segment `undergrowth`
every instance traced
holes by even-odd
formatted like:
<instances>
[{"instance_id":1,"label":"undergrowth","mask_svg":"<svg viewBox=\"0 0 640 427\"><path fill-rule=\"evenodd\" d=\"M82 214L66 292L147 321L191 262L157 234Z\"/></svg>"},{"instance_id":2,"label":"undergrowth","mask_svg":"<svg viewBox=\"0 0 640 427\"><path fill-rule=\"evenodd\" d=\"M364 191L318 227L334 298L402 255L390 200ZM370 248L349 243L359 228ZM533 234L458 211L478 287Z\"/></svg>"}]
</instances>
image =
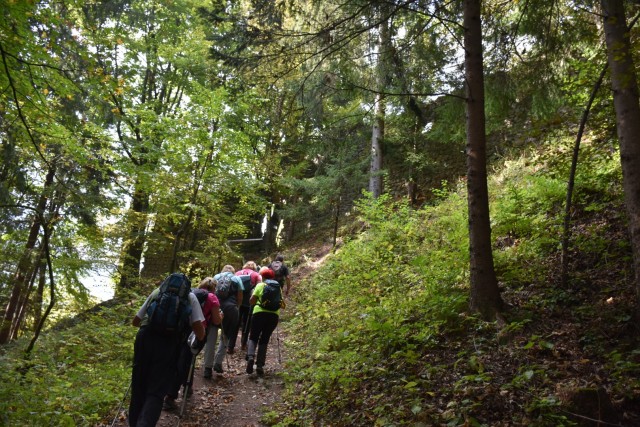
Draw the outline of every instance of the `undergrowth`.
<instances>
[{"instance_id":1,"label":"undergrowth","mask_svg":"<svg viewBox=\"0 0 640 427\"><path fill-rule=\"evenodd\" d=\"M19 340L4 348L0 360L3 368L0 372L0 410L3 426L94 426L107 416L114 414L129 385L135 328L130 327L131 307L125 305L114 308L106 308L65 329L52 329L42 334L28 358L23 354L27 344L26 340Z\"/></svg>"},{"instance_id":2,"label":"undergrowth","mask_svg":"<svg viewBox=\"0 0 640 427\"><path fill-rule=\"evenodd\" d=\"M581 292L579 268L582 257L598 254L610 260L611 275L624 278L628 274L628 246L613 243L625 225L593 220L599 216L603 219L621 210L619 176L618 160L612 155L593 156L580 164L583 172L576 181L576 198L572 228L572 288L558 289L559 258L568 165L561 158L569 150L559 147L556 156L532 152L505 164L490 180L492 223L496 269L505 300L513 307L501 329L468 313L468 242L465 191L439 192L438 204L414 211L402 202L365 197L356 208L365 231L342 246L317 273L297 287L296 313L288 319L289 345L294 357L287 371L288 392L280 419L272 423L280 425L485 425L576 425L557 387L575 384L606 388L625 416L633 418L635 401L640 395L639 381L623 382L621 375L638 375L638 351L620 340L607 339L609 331L590 331L587 325L598 322L607 311L616 310L617 318L612 328L630 327L632 306L617 295L618 306L594 307L592 297ZM616 279L607 291L634 295L625 279ZM567 373L566 366L577 364L574 372ZM580 341L592 336L589 347ZM600 272L590 272L593 283ZM599 234L609 225L609 234Z\"/></svg>"}]
</instances>

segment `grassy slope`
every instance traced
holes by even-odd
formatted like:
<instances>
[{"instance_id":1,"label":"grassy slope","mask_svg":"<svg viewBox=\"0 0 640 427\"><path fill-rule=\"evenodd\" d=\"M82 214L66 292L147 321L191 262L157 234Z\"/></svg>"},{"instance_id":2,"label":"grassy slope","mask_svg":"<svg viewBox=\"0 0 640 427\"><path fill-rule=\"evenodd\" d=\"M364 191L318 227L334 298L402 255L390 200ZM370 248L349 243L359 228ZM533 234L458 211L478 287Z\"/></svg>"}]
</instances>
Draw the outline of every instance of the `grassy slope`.
<instances>
[{"instance_id":1,"label":"grassy slope","mask_svg":"<svg viewBox=\"0 0 640 427\"><path fill-rule=\"evenodd\" d=\"M343 245L315 275L298 285L296 313L287 320L294 362L289 368L289 391L280 421L281 425L505 425L569 425L587 418L597 418L606 408L580 395L602 387L613 406L608 420L630 425L640 425L640 352L637 339L638 329L632 319L634 296L631 283L630 254L620 196L616 154L592 156L580 166L572 228L571 283L567 289L559 288L559 253L566 175L566 150L558 149L556 155L531 153L504 165L491 179L493 229L496 265L504 298L511 306L505 326L482 322L467 311L468 266L464 189L443 196L437 206L414 212L400 204L369 201L361 205L360 215L366 231Z\"/></svg>"}]
</instances>

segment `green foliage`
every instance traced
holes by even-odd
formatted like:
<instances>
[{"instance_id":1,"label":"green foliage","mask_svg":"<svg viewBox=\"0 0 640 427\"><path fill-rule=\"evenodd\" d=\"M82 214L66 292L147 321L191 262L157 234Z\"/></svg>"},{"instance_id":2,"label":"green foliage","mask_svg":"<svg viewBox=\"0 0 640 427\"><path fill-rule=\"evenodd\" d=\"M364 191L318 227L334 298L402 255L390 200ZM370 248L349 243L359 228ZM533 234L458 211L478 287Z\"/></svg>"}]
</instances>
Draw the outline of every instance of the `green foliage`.
<instances>
[{"instance_id":1,"label":"green foliage","mask_svg":"<svg viewBox=\"0 0 640 427\"><path fill-rule=\"evenodd\" d=\"M415 393L422 387L428 387L428 380L416 374L424 362L421 356L423 349L438 344L442 332L460 329L459 316L466 303L465 287L467 251L464 241L465 229L464 198L455 193L439 206L421 211L413 211L404 203L391 203L386 195L376 200L368 196L358 203L359 218L369 229L361 237L346 244L310 282L305 283L303 291L306 296L292 321L293 327L304 335L294 337L292 347L296 354L296 365L291 374L291 381L301 383L306 392L295 401L301 405L300 416L313 409L316 416L339 419L355 398L374 416L392 419L419 419L422 409L417 393L415 404L405 407L375 406L381 392ZM375 377L381 382L363 397L359 392ZM351 414L350 422L363 423L365 414ZM336 396L328 401L323 396Z\"/></svg>"},{"instance_id":2,"label":"green foliage","mask_svg":"<svg viewBox=\"0 0 640 427\"><path fill-rule=\"evenodd\" d=\"M569 138L554 138L546 150L530 151L504 163L490 181L492 227L496 244L495 257L499 279L510 296L522 289L527 298L520 310L508 314L510 321L500 332L497 347L492 326L466 314L468 249L466 207L463 182L448 192L446 184L435 192L437 204L416 211L386 195L375 200L366 194L357 204L358 219L366 231L340 248L311 279L300 285L295 316L290 321L290 347L294 359L287 374L291 410L279 420L279 425L330 423L346 419L353 425L411 425L415 423L450 425L484 425L482 419L492 410L483 406L487 394L520 401L524 411L511 417L514 425L572 425L561 411L562 401L554 394L553 385L559 374L552 362L566 351L566 344L538 324L546 309L571 314L571 305L579 303L571 291L551 287L556 269L552 262L560 248L568 166ZM603 209L620 200L618 160L590 141L585 144L585 160L580 164L574 204L576 210L596 219ZM612 247L611 236L604 231L617 225L597 221L590 227L580 228L574 240L574 250L587 255L603 249L617 253L621 246ZM610 354L607 370L623 396L631 390L621 378L636 375L636 357L623 348ZM584 347L601 353L604 338L587 331L582 338ZM592 306L572 311L576 315L594 315ZM627 325L629 317L602 320ZM550 290L531 294L530 285ZM505 360L513 361L513 366L501 367ZM440 359L441 352L450 357Z\"/></svg>"},{"instance_id":3,"label":"green foliage","mask_svg":"<svg viewBox=\"0 0 640 427\"><path fill-rule=\"evenodd\" d=\"M24 339L15 342L5 349L0 358L3 368L0 373L0 379L3 385L0 389L0 411L3 415L3 425L61 425L88 426L95 425L107 416L113 416L129 385L135 328L130 326L131 308L126 304L112 308L102 308L97 314L85 315L74 326L60 330L51 330L38 340L30 358L25 359L23 353L26 343Z\"/></svg>"}]
</instances>

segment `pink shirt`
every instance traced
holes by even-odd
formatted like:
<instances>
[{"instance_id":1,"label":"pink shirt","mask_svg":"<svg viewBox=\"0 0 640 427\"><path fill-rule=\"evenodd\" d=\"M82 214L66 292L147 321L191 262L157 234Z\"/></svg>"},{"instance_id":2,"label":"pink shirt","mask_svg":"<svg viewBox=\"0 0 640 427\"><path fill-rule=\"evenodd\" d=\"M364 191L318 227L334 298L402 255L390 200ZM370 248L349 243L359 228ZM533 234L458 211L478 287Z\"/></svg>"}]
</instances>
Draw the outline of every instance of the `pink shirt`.
<instances>
[{"instance_id":1,"label":"pink shirt","mask_svg":"<svg viewBox=\"0 0 640 427\"><path fill-rule=\"evenodd\" d=\"M213 309L215 308L220 309L220 303L217 297L214 292L209 292L202 311L204 315L205 319L205 328L210 324L212 324L212 317Z\"/></svg>"},{"instance_id":2,"label":"pink shirt","mask_svg":"<svg viewBox=\"0 0 640 427\"><path fill-rule=\"evenodd\" d=\"M249 269L243 269L238 271L234 274L237 276L250 275L250 279L251 287L253 288L255 287L257 283L261 282L261 278L260 274L259 274L253 270Z\"/></svg>"}]
</instances>

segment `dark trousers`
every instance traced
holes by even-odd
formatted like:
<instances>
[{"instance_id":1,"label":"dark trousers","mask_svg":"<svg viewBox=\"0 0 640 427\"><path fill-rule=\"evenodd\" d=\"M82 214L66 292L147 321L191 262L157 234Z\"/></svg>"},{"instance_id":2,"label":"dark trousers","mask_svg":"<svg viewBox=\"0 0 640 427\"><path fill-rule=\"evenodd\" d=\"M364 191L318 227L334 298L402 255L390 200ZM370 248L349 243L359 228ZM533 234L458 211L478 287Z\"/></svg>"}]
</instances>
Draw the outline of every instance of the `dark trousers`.
<instances>
[{"instance_id":1,"label":"dark trousers","mask_svg":"<svg viewBox=\"0 0 640 427\"><path fill-rule=\"evenodd\" d=\"M249 333L249 326L251 318L252 306L241 306L239 309L239 323L242 334L241 339L241 343L243 346L247 344Z\"/></svg>"},{"instance_id":2,"label":"dark trousers","mask_svg":"<svg viewBox=\"0 0 640 427\"><path fill-rule=\"evenodd\" d=\"M214 365L221 365L224 359L226 351L231 348L231 339L233 332L237 335L238 327L238 320L239 314L238 307L234 304L222 305L222 310L224 315L222 323L222 330L224 337L222 337L214 361ZM226 346L224 345L226 340ZM235 337L234 342L235 344Z\"/></svg>"},{"instance_id":3,"label":"dark trousers","mask_svg":"<svg viewBox=\"0 0 640 427\"><path fill-rule=\"evenodd\" d=\"M131 399L129 409L129 426L134 427L150 427L155 426L161 414L164 397L167 393L176 372L177 355L179 346L176 338L160 334L150 330L146 327L141 327L137 334L134 345L134 358L132 371L131 392Z\"/></svg>"},{"instance_id":4,"label":"dark trousers","mask_svg":"<svg viewBox=\"0 0 640 427\"><path fill-rule=\"evenodd\" d=\"M278 323L279 317L276 313L259 312L253 314L251 322L251 333L249 338L254 344L257 344L257 354L256 365L260 367L264 366L266 359L267 348L270 338Z\"/></svg>"},{"instance_id":5,"label":"dark trousers","mask_svg":"<svg viewBox=\"0 0 640 427\"><path fill-rule=\"evenodd\" d=\"M177 361L177 370L167 394L170 398L176 399L178 396L180 388L182 385L186 384L193 355L188 344L186 343L181 344Z\"/></svg>"}]
</instances>

